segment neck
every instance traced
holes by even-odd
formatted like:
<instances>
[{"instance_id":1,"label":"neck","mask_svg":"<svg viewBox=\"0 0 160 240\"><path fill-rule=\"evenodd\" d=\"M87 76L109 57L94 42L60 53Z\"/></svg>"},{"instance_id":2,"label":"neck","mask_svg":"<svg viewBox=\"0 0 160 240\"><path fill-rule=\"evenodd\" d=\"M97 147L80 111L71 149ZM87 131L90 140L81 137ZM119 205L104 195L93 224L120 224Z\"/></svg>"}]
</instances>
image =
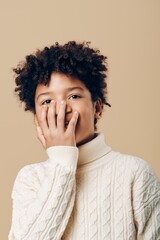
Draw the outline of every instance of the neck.
<instances>
[{"instance_id":1,"label":"neck","mask_svg":"<svg viewBox=\"0 0 160 240\"><path fill-rule=\"evenodd\" d=\"M77 147L83 146L82 145L87 143L94 139L96 136L97 138L98 133L94 133L94 134L81 141L78 143L77 142Z\"/></svg>"},{"instance_id":2,"label":"neck","mask_svg":"<svg viewBox=\"0 0 160 240\"><path fill-rule=\"evenodd\" d=\"M79 146L79 153L78 166L86 164L99 159L100 158L111 151L111 148L105 144L104 135L102 134L98 134L96 133L92 139L84 144Z\"/></svg>"}]
</instances>

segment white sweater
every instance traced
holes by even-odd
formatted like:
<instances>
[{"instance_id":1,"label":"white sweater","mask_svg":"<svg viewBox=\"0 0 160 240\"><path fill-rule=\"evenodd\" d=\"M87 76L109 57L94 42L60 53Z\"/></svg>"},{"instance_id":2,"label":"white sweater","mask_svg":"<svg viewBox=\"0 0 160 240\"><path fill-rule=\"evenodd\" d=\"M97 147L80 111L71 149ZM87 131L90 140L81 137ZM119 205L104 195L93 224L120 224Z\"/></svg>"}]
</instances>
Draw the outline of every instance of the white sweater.
<instances>
[{"instance_id":1,"label":"white sweater","mask_svg":"<svg viewBox=\"0 0 160 240\"><path fill-rule=\"evenodd\" d=\"M155 240L160 240L160 182L146 161L132 156L126 155L113 151L110 147L105 144L103 133L94 139L78 148L63 146L51 147L47 149L49 160L36 164L29 165L21 169L15 181L12 194L13 202L13 211L12 224L9 236L9 240L106 240L132 240L136 239Z\"/></svg>"}]
</instances>

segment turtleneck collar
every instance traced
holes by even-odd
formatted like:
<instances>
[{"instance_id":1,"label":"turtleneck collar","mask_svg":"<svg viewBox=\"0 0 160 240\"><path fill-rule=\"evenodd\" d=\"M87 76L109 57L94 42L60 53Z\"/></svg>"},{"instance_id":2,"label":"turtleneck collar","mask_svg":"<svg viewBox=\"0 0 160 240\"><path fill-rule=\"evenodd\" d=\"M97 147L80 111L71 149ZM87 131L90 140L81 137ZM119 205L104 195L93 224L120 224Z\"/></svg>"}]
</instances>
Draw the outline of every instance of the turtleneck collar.
<instances>
[{"instance_id":1,"label":"turtleneck collar","mask_svg":"<svg viewBox=\"0 0 160 240\"><path fill-rule=\"evenodd\" d=\"M97 136L90 141L78 147L79 151L78 166L80 166L84 164L89 163L96 160L105 155L111 151L111 147L107 146L105 143L104 134L100 133Z\"/></svg>"}]
</instances>

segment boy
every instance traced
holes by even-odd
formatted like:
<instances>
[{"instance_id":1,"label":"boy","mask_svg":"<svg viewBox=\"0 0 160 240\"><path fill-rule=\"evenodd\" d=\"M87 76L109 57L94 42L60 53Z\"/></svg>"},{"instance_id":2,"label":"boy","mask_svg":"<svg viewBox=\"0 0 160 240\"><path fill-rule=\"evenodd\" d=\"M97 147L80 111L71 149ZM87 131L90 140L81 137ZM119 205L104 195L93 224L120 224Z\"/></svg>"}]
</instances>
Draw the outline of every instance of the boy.
<instances>
[{"instance_id":1,"label":"boy","mask_svg":"<svg viewBox=\"0 0 160 240\"><path fill-rule=\"evenodd\" d=\"M31 240L70 240L84 239L82 240L123 239L127 240L136 239L160 239L160 183L150 167L145 161L136 157L125 155L114 151L105 144L103 133L96 133L96 124L101 115L105 104L110 106L106 98L106 57L100 54L100 52L89 47L89 43L68 42L64 45L55 44L49 48L47 47L33 55L27 56L25 62L14 70L16 74L17 91L21 101L25 103L25 109L34 112L38 138L48 153L48 160L44 162L27 166L20 171L16 179L12 193L13 203L13 213L12 224L9 236L10 240L18 240L22 239Z\"/></svg>"}]
</instances>

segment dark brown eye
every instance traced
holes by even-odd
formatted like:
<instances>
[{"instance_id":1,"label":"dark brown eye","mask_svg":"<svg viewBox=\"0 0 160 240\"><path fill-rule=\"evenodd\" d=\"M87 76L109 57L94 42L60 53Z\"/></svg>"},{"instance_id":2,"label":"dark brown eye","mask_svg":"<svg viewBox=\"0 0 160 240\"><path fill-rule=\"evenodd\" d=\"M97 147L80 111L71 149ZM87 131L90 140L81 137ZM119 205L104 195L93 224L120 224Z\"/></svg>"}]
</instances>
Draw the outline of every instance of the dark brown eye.
<instances>
[{"instance_id":1,"label":"dark brown eye","mask_svg":"<svg viewBox=\"0 0 160 240\"><path fill-rule=\"evenodd\" d=\"M50 104L51 100L49 99L45 100L42 104L42 105L46 105Z\"/></svg>"},{"instance_id":2,"label":"dark brown eye","mask_svg":"<svg viewBox=\"0 0 160 240\"><path fill-rule=\"evenodd\" d=\"M70 95L70 99L75 99L80 98L80 96L75 94L71 96Z\"/></svg>"}]
</instances>

